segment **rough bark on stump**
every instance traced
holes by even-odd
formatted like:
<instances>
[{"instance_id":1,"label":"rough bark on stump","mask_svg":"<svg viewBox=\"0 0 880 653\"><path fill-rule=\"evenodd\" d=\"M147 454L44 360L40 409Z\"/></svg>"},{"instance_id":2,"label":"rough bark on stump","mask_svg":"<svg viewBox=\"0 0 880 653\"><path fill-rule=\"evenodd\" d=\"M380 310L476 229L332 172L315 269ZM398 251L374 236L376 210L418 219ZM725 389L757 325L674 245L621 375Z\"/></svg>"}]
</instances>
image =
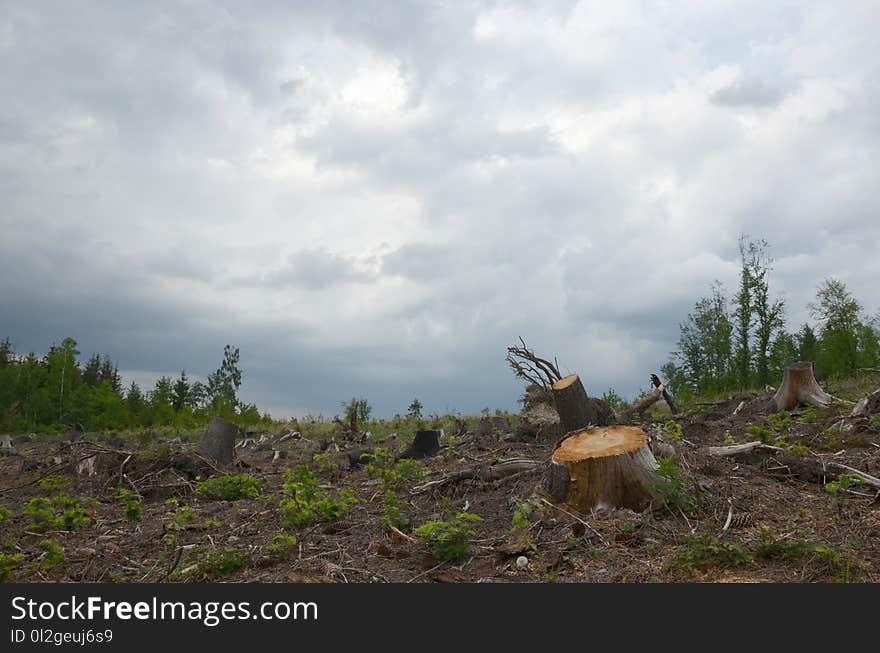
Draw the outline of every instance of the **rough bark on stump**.
<instances>
[{"instance_id":1,"label":"rough bark on stump","mask_svg":"<svg viewBox=\"0 0 880 653\"><path fill-rule=\"evenodd\" d=\"M615 423L613 413L604 401L588 397L582 383L577 374L572 374L561 379L552 385L554 403L565 433L591 426L602 426Z\"/></svg>"},{"instance_id":2,"label":"rough bark on stump","mask_svg":"<svg viewBox=\"0 0 880 653\"><path fill-rule=\"evenodd\" d=\"M434 456L439 452L440 447L439 442L440 434L440 430L421 430L416 432L415 438L412 443L398 458L419 459Z\"/></svg>"},{"instance_id":3,"label":"rough bark on stump","mask_svg":"<svg viewBox=\"0 0 880 653\"><path fill-rule=\"evenodd\" d=\"M208 426L200 444L200 452L214 461L225 464L231 463L233 459L235 440L239 430L235 424L219 417L214 417Z\"/></svg>"},{"instance_id":4,"label":"rough bark on stump","mask_svg":"<svg viewBox=\"0 0 880 653\"><path fill-rule=\"evenodd\" d=\"M820 387L815 377L813 362L797 362L785 367L783 381L770 403L770 408L773 412L793 410L798 404L807 404L819 408L827 408L832 404L833 398Z\"/></svg>"},{"instance_id":5,"label":"rough bark on stump","mask_svg":"<svg viewBox=\"0 0 880 653\"><path fill-rule=\"evenodd\" d=\"M542 482L542 487L549 496L558 502L563 502L586 514L596 508L627 508L638 511L645 509L655 498L655 485L658 479L654 472L658 465L648 446L647 434L639 428L631 426L609 426L582 430L563 440L554 452Z\"/></svg>"}]
</instances>

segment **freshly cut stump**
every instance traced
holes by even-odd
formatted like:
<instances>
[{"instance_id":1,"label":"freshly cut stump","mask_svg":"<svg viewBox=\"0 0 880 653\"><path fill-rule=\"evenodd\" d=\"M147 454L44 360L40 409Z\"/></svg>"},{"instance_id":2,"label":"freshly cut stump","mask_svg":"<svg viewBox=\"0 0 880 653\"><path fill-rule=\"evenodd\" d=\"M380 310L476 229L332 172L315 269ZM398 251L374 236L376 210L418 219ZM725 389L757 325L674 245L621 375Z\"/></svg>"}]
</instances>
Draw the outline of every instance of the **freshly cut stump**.
<instances>
[{"instance_id":1,"label":"freshly cut stump","mask_svg":"<svg viewBox=\"0 0 880 653\"><path fill-rule=\"evenodd\" d=\"M571 374L554 383L551 388L555 406L565 433L591 426L613 424L615 420L613 413L602 400L588 397L580 378L577 374Z\"/></svg>"},{"instance_id":2,"label":"freshly cut stump","mask_svg":"<svg viewBox=\"0 0 880 653\"><path fill-rule=\"evenodd\" d=\"M659 478L654 474L658 465L648 445L647 435L639 427L615 425L582 430L565 439L554 452L543 482L543 488L554 500L568 504L584 514L598 508L627 508L638 511L645 509L656 497L654 488Z\"/></svg>"},{"instance_id":3,"label":"freshly cut stump","mask_svg":"<svg viewBox=\"0 0 880 653\"><path fill-rule=\"evenodd\" d=\"M823 390L819 385L814 375L814 366L812 362L797 362L785 367L782 383L771 401L770 408L772 412L792 410L800 404L808 404L817 408L826 408L832 405L834 398Z\"/></svg>"}]
</instances>

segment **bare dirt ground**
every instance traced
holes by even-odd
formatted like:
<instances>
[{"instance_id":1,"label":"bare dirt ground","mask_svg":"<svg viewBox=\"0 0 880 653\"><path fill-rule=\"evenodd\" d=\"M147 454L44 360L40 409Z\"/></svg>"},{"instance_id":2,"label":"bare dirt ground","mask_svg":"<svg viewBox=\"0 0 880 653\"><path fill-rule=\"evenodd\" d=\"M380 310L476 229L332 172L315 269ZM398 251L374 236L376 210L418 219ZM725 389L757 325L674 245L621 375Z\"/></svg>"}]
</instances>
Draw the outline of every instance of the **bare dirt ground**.
<instances>
[{"instance_id":1,"label":"bare dirt ground","mask_svg":"<svg viewBox=\"0 0 880 653\"><path fill-rule=\"evenodd\" d=\"M666 439L676 451L681 491L696 502L685 511L679 504L659 505L642 514L620 509L579 516L535 499L540 469L495 481L464 480L419 494L404 486L397 493L410 526L395 532L386 525L382 483L362 469L348 469L347 443L330 443L323 470L314 473L331 497L348 487L359 500L336 521L284 529L278 504L285 471L311 459L317 448L295 439L237 449L238 462L222 470L196 454L196 442L153 443L141 448L92 433L72 444L57 436L18 437L14 443L19 455L0 456L0 504L12 513L0 526L0 550L9 557L21 554L8 568L8 580L23 582L188 582L206 580L247 582L874 582L880 578L880 502L876 488L839 475L821 464L834 461L873 475L880 473L880 435L869 424L846 435L828 427L837 411L793 414L791 422L771 432L778 449L737 459L710 456L706 448L753 438L744 431L750 425L772 427L757 408L766 397L741 396L682 417L680 436L667 432ZM488 434L463 433L426 461L429 481L449 473L512 458L547 461L556 437L528 436L520 442L498 429ZM30 500L51 494L44 479L63 473L74 479L66 492L85 501L88 523L74 530L32 530L24 508ZM413 531L421 523L463 511L479 515L465 559L455 563L439 560ZM263 481L260 498L225 501L210 499L196 491L198 481L222 472L249 474ZM120 486L142 495L142 520L127 520L117 493ZM297 542L280 551L273 537L283 533L294 534ZM53 562L46 539L62 544L65 560ZM657 432L666 421L642 421L645 431ZM400 452L403 442L373 443ZM526 516L520 508L532 499L533 510ZM748 405L735 416L731 414L744 398ZM519 509L519 529L512 523Z\"/></svg>"}]
</instances>

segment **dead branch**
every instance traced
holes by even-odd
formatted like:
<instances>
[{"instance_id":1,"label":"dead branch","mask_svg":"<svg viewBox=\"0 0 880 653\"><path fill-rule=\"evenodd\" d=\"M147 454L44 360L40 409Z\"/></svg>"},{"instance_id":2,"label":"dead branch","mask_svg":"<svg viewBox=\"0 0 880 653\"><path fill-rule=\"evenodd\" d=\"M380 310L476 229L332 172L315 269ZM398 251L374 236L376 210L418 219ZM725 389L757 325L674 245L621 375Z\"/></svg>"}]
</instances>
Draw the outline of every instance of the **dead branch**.
<instances>
[{"instance_id":1,"label":"dead branch","mask_svg":"<svg viewBox=\"0 0 880 653\"><path fill-rule=\"evenodd\" d=\"M661 383L660 378L655 374L651 374L650 377L652 383L656 389L663 388L662 395L665 401L669 407L673 415L678 415L678 410L664 386L668 386L668 380L666 384Z\"/></svg>"},{"instance_id":2,"label":"dead branch","mask_svg":"<svg viewBox=\"0 0 880 653\"><path fill-rule=\"evenodd\" d=\"M484 465L452 473L430 482L412 488L411 493L418 494L464 480L473 479L483 482L497 481L518 473L538 470L545 463L528 459L516 458L501 461L491 466Z\"/></svg>"},{"instance_id":3,"label":"dead branch","mask_svg":"<svg viewBox=\"0 0 880 653\"><path fill-rule=\"evenodd\" d=\"M782 448L762 443L758 441L754 441L746 443L733 445L712 447L708 447L708 453L713 456L722 457L733 457L750 453L754 451L785 451Z\"/></svg>"},{"instance_id":4,"label":"dead branch","mask_svg":"<svg viewBox=\"0 0 880 653\"><path fill-rule=\"evenodd\" d=\"M633 414L642 412L655 403L662 397L665 391L665 384L661 383L653 392L645 396L639 401L617 414L617 421L621 424L627 424L631 421Z\"/></svg>"},{"instance_id":5,"label":"dead branch","mask_svg":"<svg viewBox=\"0 0 880 653\"><path fill-rule=\"evenodd\" d=\"M548 390L554 383L562 378L558 368L558 362L554 357L554 362L537 356L532 350L527 347L521 336L519 339L522 346L512 346L507 348L507 355L506 359L517 377L527 381L532 384L539 385Z\"/></svg>"}]
</instances>

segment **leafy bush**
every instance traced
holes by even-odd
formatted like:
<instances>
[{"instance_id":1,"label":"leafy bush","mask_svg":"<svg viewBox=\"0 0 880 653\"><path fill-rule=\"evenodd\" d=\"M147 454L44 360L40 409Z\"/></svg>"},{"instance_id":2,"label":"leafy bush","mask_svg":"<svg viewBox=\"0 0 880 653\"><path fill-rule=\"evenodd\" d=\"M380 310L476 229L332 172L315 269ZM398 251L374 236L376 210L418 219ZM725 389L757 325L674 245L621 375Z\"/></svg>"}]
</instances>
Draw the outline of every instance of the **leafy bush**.
<instances>
[{"instance_id":1,"label":"leafy bush","mask_svg":"<svg viewBox=\"0 0 880 653\"><path fill-rule=\"evenodd\" d=\"M179 531L184 530L186 524L193 522L197 519L197 515L195 511L191 506L187 505L180 506L177 499L173 498L166 501L166 506L174 510L166 513L166 517L169 521L167 528L170 531Z\"/></svg>"},{"instance_id":2,"label":"leafy bush","mask_svg":"<svg viewBox=\"0 0 880 653\"><path fill-rule=\"evenodd\" d=\"M10 554L0 553L0 582L6 582L11 576L12 572L18 565L23 558L23 554Z\"/></svg>"},{"instance_id":3,"label":"leafy bush","mask_svg":"<svg viewBox=\"0 0 880 653\"><path fill-rule=\"evenodd\" d=\"M669 420L664 423L660 429L660 435L664 440L677 442L680 441L683 436L683 430L681 424L673 420Z\"/></svg>"},{"instance_id":4,"label":"leafy bush","mask_svg":"<svg viewBox=\"0 0 880 653\"><path fill-rule=\"evenodd\" d=\"M197 492L211 499L226 501L235 501L247 498L252 499L259 496L263 485L263 481L248 474L235 475L216 477L199 482L196 487Z\"/></svg>"},{"instance_id":5,"label":"leafy bush","mask_svg":"<svg viewBox=\"0 0 880 653\"><path fill-rule=\"evenodd\" d=\"M47 498L39 497L29 500L24 508L24 515L31 519L26 529L35 531L56 530L75 530L81 527L88 525L91 521L87 515L81 499L71 496L64 491Z\"/></svg>"},{"instance_id":6,"label":"leafy bush","mask_svg":"<svg viewBox=\"0 0 880 653\"><path fill-rule=\"evenodd\" d=\"M75 480L71 476L57 475L50 475L43 478L38 482L38 486L43 490L50 494L57 494L70 487L74 484Z\"/></svg>"},{"instance_id":7,"label":"leafy bush","mask_svg":"<svg viewBox=\"0 0 880 653\"><path fill-rule=\"evenodd\" d=\"M461 512L446 520L435 520L424 523L416 529L415 533L424 539L436 556L443 561L456 562L463 560L469 552L469 544L468 539L475 534L471 524L481 522L482 518L478 515L466 512Z\"/></svg>"},{"instance_id":8,"label":"leafy bush","mask_svg":"<svg viewBox=\"0 0 880 653\"><path fill-rule=\"evenodd\" d=\"M6 521L12 518L13 514L10 510L0 505L0 525Z\"/></svg>"},{"instance_id":9,"label":"leafy bush","mask_svg":"<svg viewBox=\"0 0 880 653\"><path fill-rule=\"evenodd\" d=\"M312 463L316 466L316 470L321 476L333 477L339 472L339 468L330 453L322 453L312 455Z\"/></svg>"},{"instance_id":10,"label":"leafy bush","mask_svg":"<svg viewBox=\"0 0 880 653\"><path fill-rule=\"evenodd\" d=\"M40 565L42 569L49 570L66 561L66 557L63 546L57 540L51 539L40 541L40 547L46 552Z\"/></svg>"},{"instance_id":11,"label":"leafy bush","mask_svg":"<svg viewBox=\"0 0 880 653\"><path fill-rule=\"evenodd\" d=\"M667 509L680 509L686 513L693 513L697 507L697 499L681 480L679 476L679 470L675 463L674 457L658 458L658 468L656 472L658 480L654 485L654 490Z\"/></svg>"},{"instance_id":12,"label":"leafy bush","mask_svg":"<svg viewBox=\"0 0 880 653\"><path fill-rule=\"evenodd\" d=\"M143 517L143 512L142 499L140 495L125 488L120 487L117 492L116 497L122 504L126 518L132 521L141 521Z\"/></svg>"},{"instance_id":13,"label":"leafy bush","mask_svg":"<svg viewBox=\"0 0 880 653\"><path fill-rule=\"evenodd\" d=\"M305 464L300 464L295 471L286 470L283 486L283 498L279 504L284 525L296 528L318 522L332 522L338 520L349 507L357 503L357 499L351 491L346 489L341 492L339 498L334 498L320 488L314 475Z\"/></svg>"}]
</instances>

